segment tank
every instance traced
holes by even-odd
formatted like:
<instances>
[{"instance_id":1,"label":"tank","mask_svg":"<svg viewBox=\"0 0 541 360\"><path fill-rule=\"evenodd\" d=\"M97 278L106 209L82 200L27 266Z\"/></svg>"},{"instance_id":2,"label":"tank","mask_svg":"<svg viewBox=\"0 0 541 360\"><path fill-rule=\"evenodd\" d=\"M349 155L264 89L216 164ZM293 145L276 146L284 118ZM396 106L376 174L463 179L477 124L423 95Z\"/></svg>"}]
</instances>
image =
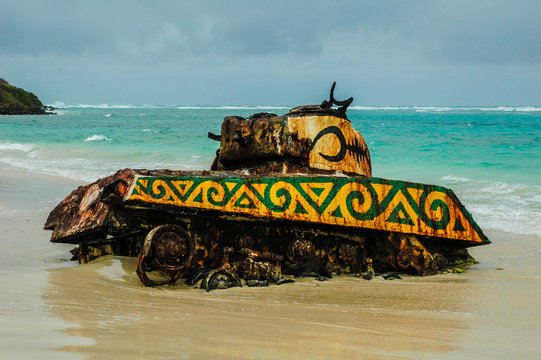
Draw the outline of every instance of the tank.
<instances>
[{"instance_id":1,"label":"tank","mask_svg":"<svg viewBox=\"0 0 541 360\"><path fill-rule=\"evenodd\" d=\"M137 275L146 286L170 284L180 279L207 290L237 286L266 286L270 283L282 284L300 276L312 276L322 281L337 275L350 274L365 279L378 275L395 278L402 274L429 275L445 271L463 272L464 267L476 261L468 253L467 248L491 243L451 189L439 186L373 177L369 150L361 134L353 128L347 117L347 109L353 98L338 102L334 97L335 82L328 98L319 105L298 106L282 116L261 112L246 118L235 116L224 117L220 134L208 134L210 139L219 141L219 148L209 171L189 171L126 169L73 191L50 214L43 228L53 230L51 242L77 244L72 252L75 260L85 263L103 255L137 256Z\"/></svg>"}]
</instances>

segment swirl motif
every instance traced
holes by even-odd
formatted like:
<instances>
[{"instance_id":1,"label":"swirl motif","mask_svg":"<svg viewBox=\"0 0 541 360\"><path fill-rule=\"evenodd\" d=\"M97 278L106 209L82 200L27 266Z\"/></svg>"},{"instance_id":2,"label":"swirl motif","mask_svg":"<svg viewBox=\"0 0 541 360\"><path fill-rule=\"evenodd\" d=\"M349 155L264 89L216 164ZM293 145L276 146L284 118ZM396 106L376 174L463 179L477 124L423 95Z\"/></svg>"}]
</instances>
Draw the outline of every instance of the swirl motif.
<instances>
[{"instance_id":1,"label":"swirl motif","mask_svg":"<svg viewBox=\"0 0 541 360\"><path fill-rule=\"evenodd\" d=\"M229 200L230 196L226 196L226 191L223 184L216 182L208 182L207 196L208 202L215 206L223 207Z\"/></svg>"},{"instance_id":2,"label":"swirl motif","mask_svg":"<svg viewBox=\"0 0 541 360\"><path fill-rule=\"evenodd\" d=\"M372 220L379 215L378 208L378 202L377 195L372 186L366 186L360 183L350 183L344 185L343 188L347 189L348 193L345 199L345 206L351 216L357 220L365 221Z\"/></svg>"},{"instance_id":3,"label":"swirl motif","mask_svg":"<svg viewBox=\"0 0 541 360\"><path fill-rule=\"evenodd\" d=\"M420 198L419 215L424 222L432 229L437 230L445 229L448 225L450 221L450 215L449 206L446 201L447 195L439 191L431 189L427 185Z\"/></svg>"},{"instance_id":4,"label":"swirl motif","mask_svg":"<svg viewBox=\"0 0 541 360\"><path fill-rule=\"evenodd\" d=\"M291 206L292 200L291 190L295 190L290 188L292 185L283 181L277 181L270 186L266 188L265 193L265 204L268 208L274 212L282 213L288 210Z\"/></svg>"},{"instance_id":5,"label":"swirl motif","mask_svg":"<svg viewBox=\"0 0 541 360\"><path fill-rule=\"evenodd\" d=\"M149 180L149 182L146 191L147 189L147 194L151 195L154 199L161 199L167 194L167 190L162 180L157 179L155 180Z\"/></svg>"}]
</instances>

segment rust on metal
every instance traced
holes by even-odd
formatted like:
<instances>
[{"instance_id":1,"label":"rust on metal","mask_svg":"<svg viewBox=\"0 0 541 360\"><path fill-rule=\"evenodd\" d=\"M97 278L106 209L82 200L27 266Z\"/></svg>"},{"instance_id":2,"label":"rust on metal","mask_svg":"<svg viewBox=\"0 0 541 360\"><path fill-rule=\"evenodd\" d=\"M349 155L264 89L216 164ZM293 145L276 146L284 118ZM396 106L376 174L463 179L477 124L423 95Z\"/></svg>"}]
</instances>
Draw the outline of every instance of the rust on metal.
<instances>
[{"instance_id":1,"label":"rust on metal","mask_svg":"<svg viewBox=\"0 0 541 360\"><path fill-rule=\"evenodd\" d=\"M124 184L131 183L135 175L134 171L120 171L113 175L99 180L88 186L79 187L66 197L49 215L43 229L53 230L51 237L51 242L69 242L70 237L78 235L82 233L97 231L104 225L108 218L110 207L103 201L102 197L104 190L114 184L119 186L118 192L127 190Z\"/></svg>"},{"instance_id":2,"label":"rust on metal","mask_svg":"<svg viewBox=\"0 0 541 360\"><path fill-rule=\"evenodd\" d=\"M97 257L109 254L138 257L136 271L144 285L153 286L173 283L182 278L207 290L237 286L263 286L288 282L297 276L313 276L322 280L340 274L353 274L368 280L376 275L396 272L427 275L473 261L466 248L491 243L451 189L438 186L372 177L370 153L363 136L352 127L345 112L353 99L339 101L334 98L334 83L329 98L319 105L307 105L294 108L282 116L266 113L255 114L247 118L229 116L224 119L220 134L208 133L209 138L221 142L210 171L135 170L126 169L75 190L53 210L44 227L53 231L50 241L78 244L72 254L81 262L88 262Z\"/></svg>"},{"instance_id":3,"label":"rust on metal","mask_svg":"<svg viewBox=\"0 0 541 360\"><path fill-rule=\"evenodd\" d=\"M371 164L369 150L361 134L354 129L344 113L329 110L324 105L296 107L284 116L266 113L255 114L246 119L238 116L229 116L224 119L221 129L221 136L209 133L209 137L220 141L220 147L211 170L228 170L232 169L266 167L273 163L281 163L284 173L310 169L315 172L323 170L335 172L340 171L350 174L371 176Z\"/></svg>"}]
</instances>

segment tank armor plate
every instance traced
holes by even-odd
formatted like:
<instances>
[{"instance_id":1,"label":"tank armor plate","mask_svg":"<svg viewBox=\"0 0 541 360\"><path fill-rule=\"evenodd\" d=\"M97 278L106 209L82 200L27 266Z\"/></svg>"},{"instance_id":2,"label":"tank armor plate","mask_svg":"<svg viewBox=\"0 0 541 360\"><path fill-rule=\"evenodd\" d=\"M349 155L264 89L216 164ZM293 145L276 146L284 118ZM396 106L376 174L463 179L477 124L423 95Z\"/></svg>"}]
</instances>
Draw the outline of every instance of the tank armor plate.
<instances>
[{"instance_id":1,"label":"tank armor plate","mask_svg":"<svg viewBox=\"0 0 541 360\"><path fill-rule=\"evenodd\" d=\"M238 177L188 176L165 177L137 176L124 199L126 203L133 202L169 205L177 207L210 210L226 213L242 214L258 218L277 219L388 231L450 239L463 243L461 247L485 244L490 242L468 212L450 189L438 186L377 178L359 177L311 176Z\"/></svg>"}]
</instances>

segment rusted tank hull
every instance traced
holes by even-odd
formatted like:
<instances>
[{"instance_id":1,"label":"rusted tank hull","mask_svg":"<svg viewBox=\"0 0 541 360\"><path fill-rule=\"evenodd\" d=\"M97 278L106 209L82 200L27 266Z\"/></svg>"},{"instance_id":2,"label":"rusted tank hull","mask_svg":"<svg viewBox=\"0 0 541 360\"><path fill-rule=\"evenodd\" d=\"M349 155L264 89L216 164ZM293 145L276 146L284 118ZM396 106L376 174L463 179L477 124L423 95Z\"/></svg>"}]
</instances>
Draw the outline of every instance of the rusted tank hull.
<instances>
[{"instance_id":1,"label":"rusted tank hull","mask_svg":"<svg viewBox=\"0 0 541 360\"><path fill-rule=\"evenodd\" d=\"M143 281L153 285L157 283L146 276L145 270L159 270L167 275L167 281L173 281L180 277L195 278L202 271L214 269L210 276L218 277L215 269L221 269L219 275L236 284L242 279L257 282L280 281L282 275L315 274L319 276L341 273L363 274L368 278L371 274L395 271L430 275L458 261L468 260L467 247L485 244L489 241L451 190L442 187L375 178L268 174L263 177L256 177L240 172L188 172L136 170L126 169L97 182L75 190L49 216L45 227L53 230L52 241L79 244L77 256L82 263L104 254L139 256L141 264L138 268ZM150 232L160 226L176 226L175 230L166 232L168 240L148 240ZM147 259L158 257L173 259L167 268L144 263ZM191 259L181 266L178 261L184 262L186 248Z\"/></svg>"},{"instance_id":2,"label":"rusted tank hull","mask_svg":"<svg viewBox=\"0 0 541 360\"><path fill-rule=\"evenodd\" d=\"M347 118L346 111L354 98L338 101L333 97L334 83L328 100L320 104L295 107L282 116L262 112L248 117L231 116L224 118L220 135L209 133L211 139L221 141L210 171L194 172L134 170L126 169L73 192L52 211L44 227L53 230L51 241L79 244L74 254L82 263L105 254L137 256L137 274L145 285L166 284L185 277L189 283L199 282L206 290L242 285L259 285L288 281L283 275L312 275L325 279L335 274L349 273L368 278L379 272L399 271L427 275L471 260L466 248L490 242L452 191L442 187L373 177L369 150L364 139Z\"/></svg>"}]
</instances>

